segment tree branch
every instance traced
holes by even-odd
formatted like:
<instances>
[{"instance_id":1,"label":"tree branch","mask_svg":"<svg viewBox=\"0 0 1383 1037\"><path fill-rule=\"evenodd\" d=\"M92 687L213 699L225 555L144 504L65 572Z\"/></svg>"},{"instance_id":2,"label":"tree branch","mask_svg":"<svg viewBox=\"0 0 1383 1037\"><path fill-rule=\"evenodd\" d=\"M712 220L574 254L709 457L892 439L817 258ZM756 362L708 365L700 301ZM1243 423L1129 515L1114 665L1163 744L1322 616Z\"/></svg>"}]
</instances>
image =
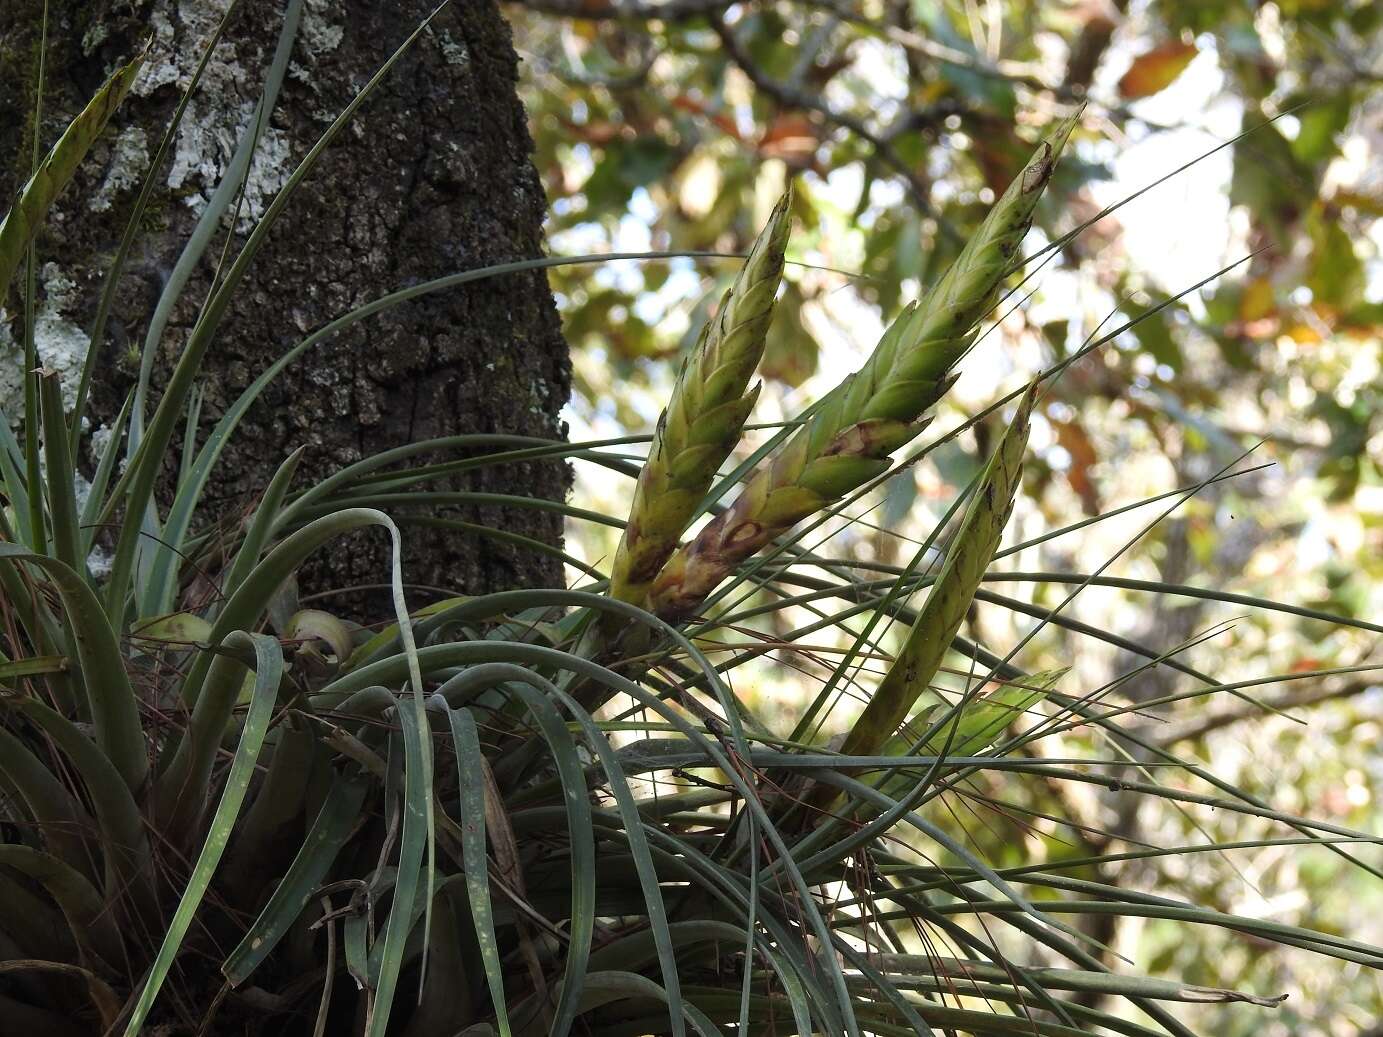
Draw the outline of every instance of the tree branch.
<instances>
[{"instance_id":1,"label":"tree branch","mask_svg":"<svg viewBox=\"0 0 1383 1037\"><path fill-rule=\"evenodd\" d=\"M1158 744L1165 749L1179 743L1199 738L1211 732L1242 721L1261 717L1265 711L1252 704L1242 704L1207 716L1193 723L1169 732L1158 739ZM1268 709L1286 713L1292 710L1354 696L1379 686L1378 678L1357 680L1348 683L1322 688L1316 688L1283 696L1265 703Z\"/></svg>"},{"instance_id":2,"label":"tree branch","mask_svg":"<svg viewBox=\"0 0 1383 1037\"><path fill-rule=\"evenodd\" d=\"M889 137L877 132L861 119L849 113L838 110L816 95L772 78L754 63L733 32L718 15L708 15L710 26L720 39L728 58L751 82L758 90L784 107L814 112L828 123L847 130L869 143L879 160L890 167L904 179L914 202L920 211L936 220L939 228L950 237L958 239L959 233L936 213L931 203L929 186L895 150ZM938 124L954 110L939 108L925 112L908 112L899 124L912 129L930 123Z\"/></svg>"},{"instance_id":3,"label":"tree branch","mask_svg":"<svg viewBox=\"0 0 1383 1037\"><path fill-rule=\"evenodd\" d=\"M1041 81L1028 64L1012 61L986 62L974 55L897 26L876 23L851 7L852 0L789 0L798 6L826 12L859 29L892 42L911 52L932 60L956 66L981 75L1010 81L1070 100L1074 92ZM738 0L581 0L504 0L508 3L540 13L586 21L659 21L675 23L724 15Z\"/></svg>"},{"instance_id":4,"label":"tree branch","mask_svg":"<svg viewBox=\"0 0 1383 1037\"><path fill-rule=\"evenodd\" d=\"M641 0L543 0L507 0L514 4L540 13L589 21L603 21L627 19L636 20L659 20L669 22L687 21L713 14L723 14L737 0L665 0L649 2Z\"/></svg>"},{"instance_id":5,"label":"tree branch","mask_svg":"<svg viewBox=\"0 0 1383 1037\"><path fill-rule=\"evenodd\" d=\"M1065 84L1067 88L1083 96L1088 90L1093 81L1100 62L1112 40L1115 30L1127 11L1129 0L1112 0L1101 10L1097 10L1089 16L1080 33L1071 45L1066 71Z\"/></svg>"}]
</instances>

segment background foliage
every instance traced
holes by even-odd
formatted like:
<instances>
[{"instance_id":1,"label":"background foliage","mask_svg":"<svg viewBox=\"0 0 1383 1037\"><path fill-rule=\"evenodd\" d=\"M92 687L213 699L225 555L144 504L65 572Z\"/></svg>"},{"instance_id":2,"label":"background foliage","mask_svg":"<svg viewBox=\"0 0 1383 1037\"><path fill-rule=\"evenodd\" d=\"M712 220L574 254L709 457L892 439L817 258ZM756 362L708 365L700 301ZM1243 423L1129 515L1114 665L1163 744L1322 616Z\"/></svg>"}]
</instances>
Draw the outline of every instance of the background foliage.
<instances>
[{"instance_id":1,"label":"background foliage","mask_svg":"<svg viewBox=\"0 0 1383 1037\"><path fill-rule=\"evenodd\" d=\"M1038 217L1029 253L1185 163L1250 132L1062 245L971 359L938 422L954 424L1081 343L1096 326L1116 327L1241 257L1252 259L1139 324L1063 377L1034 418L1034 454L1016 521L1024 538L1209 475L1244 448L1271 468L1209 488L1133 548L1110 572L1254 594L1286 594L1360 618L1380 615L1383 568L1383 264L1383 105L1379 7L1373 4L1170 0L1074 3L805 0L765 3L528 0L508 7L528 72L523 85L550 199L554 251L745 250L785 179L795 179L796 236L762 371L761 421L784 416L856 367L897 307L937 277L1026 153L1016 135L1078 99L1089 101L1085 121ZM1149 709L1135 721L1162 744L1213 761L1235 780L1375 829L1381 768L1371 750L1382 696L1372 675L1304 681L1272 690L1307 726L1278 718L1246 725L1241 702L1195 699ZM575 429L602 436L648 430L684 351L734 273L734 264L692 258L552 273L576 361ZM1124 588L1090 588L1071 607L1082 620L1165 650L1212 629L1215 636L1186 655L1227 681L1270 659L1274 669L1304 671L1377 660L1377 638L1190 599L1159 599ZM1260 953L1237 938L1200 929L1191 939L1132 921L1119 944L1142 964L1211 982L1300 991L1274 1018L1216 1007L1214 1032L1367 1033L1383 1009L1377 976ZM1268 851L1123 870L1118 880L1148 889L1199 893L1273 917L1341 926L1378 895L1371 877L1345 880L1331 862ZM897 479L834 534L833 548L896 563L979 466L993 437L984 424ZM1096 795L1077 805L1090 830L1055 841L993 816L956 818L976 841L1019 862L1093 846L1184 843L1194 830L1173 812L1130 811ZM1013 569L1091 571L1134 530L1114 519L1020 555ZM770 712L789 686L807 695L815 679L810 661L786 657L754 687ZM1088 680L1108 679L1132 657L1081 642L1076 665ZM1134 703L1185 691L1175 674L1147 673L1119 689ZM590 563L611 557L614 537L579 528L568 546ZM1013 637L1024 621L991 605L973 615L978 632ZM578 479L578 503L608 508L623 489ZM1038 606L1057 604L1065 590L1012 583L999 588ZM1006 782L1004 792L1051 810L1050 790ZM1068 636L1053 630L1039 638L1054 662L1070 658ZM1243 834L1242 821L1217 818L1216 836Z\"/></svg>"}]
</instances>

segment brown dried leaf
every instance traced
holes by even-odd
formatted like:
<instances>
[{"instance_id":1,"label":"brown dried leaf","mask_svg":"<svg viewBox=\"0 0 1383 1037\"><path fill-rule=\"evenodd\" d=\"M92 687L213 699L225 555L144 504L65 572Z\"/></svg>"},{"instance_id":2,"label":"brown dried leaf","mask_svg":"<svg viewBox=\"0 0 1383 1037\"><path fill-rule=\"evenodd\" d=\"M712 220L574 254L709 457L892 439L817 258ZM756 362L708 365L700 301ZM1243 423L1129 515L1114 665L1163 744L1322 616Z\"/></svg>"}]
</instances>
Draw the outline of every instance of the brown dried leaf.
<instances>
[{"instance_id":1,"label":"brown dried leaf","mask_svg":"<svg viewBox=\"0 0 1383 1037\"><path fill-rule=\"evenodd\" d=\"M1197 47L1192 43L1184 43L1180 41L1170 41L1156 47L1136 58L1129 69L1119 81L1118 88L1121 97L1132 100L1148 97L1159 92L1172 84L1193 60L1197 53Z\"/></svg>"}]
</instances>

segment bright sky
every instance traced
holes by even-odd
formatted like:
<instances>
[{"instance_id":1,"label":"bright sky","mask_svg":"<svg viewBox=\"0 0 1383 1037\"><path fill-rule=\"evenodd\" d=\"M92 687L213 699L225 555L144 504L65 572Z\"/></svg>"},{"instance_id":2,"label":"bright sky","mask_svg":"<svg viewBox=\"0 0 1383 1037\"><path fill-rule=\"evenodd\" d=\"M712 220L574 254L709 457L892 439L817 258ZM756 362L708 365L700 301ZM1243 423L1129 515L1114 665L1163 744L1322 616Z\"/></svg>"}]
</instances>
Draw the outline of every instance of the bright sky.
<instances>
[{"instance_id":1,"label":"bright sky","mask_svg":"<svg viewBox=\"0 0 1383 1037\"><path fill-rule=\"evenodd\" d=\"M1123 244L1134 267L1148 274L1164 288L1174 290L1213 271L1230 257L1232 234L1228 194L1232 168L1232 149L1226 149L1202 161L1119 212ZM1209 39L1206 47L1170 87L1133 105L1133 111L1151 124L1178 128L1146 132L1142 138L1107 143L1100 149L1110 153L1114 178L1092 185L1092 193L1100 206L1107 206L1240 133L1243 106L1236 95L1220 92L1224 81ZM1123 70L1106 62L1104 78L1116 80Z\"/></svg>"}]
</instances>

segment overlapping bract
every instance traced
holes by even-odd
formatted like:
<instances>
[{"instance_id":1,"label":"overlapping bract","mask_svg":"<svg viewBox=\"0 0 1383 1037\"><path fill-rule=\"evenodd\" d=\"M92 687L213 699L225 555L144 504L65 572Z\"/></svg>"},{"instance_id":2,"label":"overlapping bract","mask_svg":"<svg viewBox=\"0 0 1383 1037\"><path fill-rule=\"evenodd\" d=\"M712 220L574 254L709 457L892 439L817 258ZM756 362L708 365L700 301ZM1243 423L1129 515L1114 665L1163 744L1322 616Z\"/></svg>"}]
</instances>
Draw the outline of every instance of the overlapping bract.
<instances>
[{"instance_id":1,"label":"overlapping bract","mask_svg":"<svg viewBox=\"0 0 1383 1037\"><path fill-rule=\"evenodd\" d=\"M933 587L904 644L841 747L845 755L870 755L884 746L934 679L975 597L976 592L1000 542L1020 484L1035 394L1032 386L1022 398L1014 418L988 462Z\"/></svg>"},{"instance_id":2,"label":"overlapping bract","mask_svg":"<svg viewBox=\"0 0 1383 1037\"><path fill-rule=\"evenodd\" d=\"M682 619L691 614L736 566L808 516L817 513L888 469L890 453L913 439L925 425L924 414L938 401L955 378L950 371L972 342L977 323L989 309L1002 280L1011 269L1034 210L1077 117L1059 123L985 219L946 274L919 305L910 306L893 322L864 366L832 391L808 423L753 474L737 501L673 556L654 582L650 595L651 608L666 619Z\"/></svg>"},{"instance_id":3,"label":"overlapping bract","mask_svg":"<svg viewBox=\"0 0 1383 1037\"><path fill-rule=\"evenodd\" d=\"M638 480L629 520L611 572L611 595L634 604L643 604L650 583L671 554L705 496L719 468L737 442L758 395L758 386L745 391L762 355L781 274L788 235L791 191L781 197L715 316L707 323L694 350L684 363L668 405L660 417L649 455Z\"/></svg>"}]
</instances>

